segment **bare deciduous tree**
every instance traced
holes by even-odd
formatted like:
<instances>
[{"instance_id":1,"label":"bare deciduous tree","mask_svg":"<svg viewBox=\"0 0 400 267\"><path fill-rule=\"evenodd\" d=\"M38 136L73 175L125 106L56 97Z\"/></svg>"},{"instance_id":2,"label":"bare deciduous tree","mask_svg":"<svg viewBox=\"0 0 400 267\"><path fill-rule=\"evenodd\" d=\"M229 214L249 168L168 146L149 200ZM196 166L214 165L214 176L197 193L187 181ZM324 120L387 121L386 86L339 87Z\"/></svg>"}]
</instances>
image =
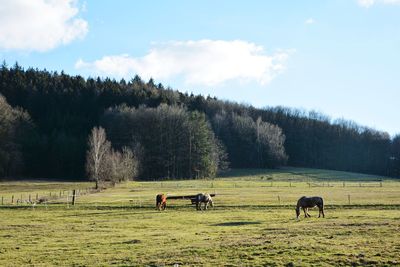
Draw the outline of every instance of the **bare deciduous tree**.
<instances>
[{"instance_id":1,"label":"bare deciduous tree","mask_svg":"<svg viewBox=\"0 0 400 267\"><path fill-rule=\"evenodd\" d=\"M137 175L138 171L138 161L135 157L133 151L127 147L123 147L122 152L121 162L122 168L122 173L121 177L122 177L121 181L126 181L132 179Z\"/></svg>"},{"instance_id":2,"label":"bare deciduous tree","mask_svg":"<svg viewBox=\"0 0 400 267\"><path fill-rule=\"evenodd\" d=\"M111 168L111 173L110 178L113 185L119 182L130 180L137 175L138 166L138 162L133 153L132 150L127 147L123 147L122 152L116 151L111 151L109 159Z\"/></svg>"},{"instance_id":3,"label":"bare deciduous tree","mask_svg":"<svg viewBox=\"0 0 400 267\"><path fill-rule=\"evenodd\" d=\"M96 189L98 188L100 183L106 180L110 174L110 163L109 156L111 152L111 144L106 138L106 134L104 129L100 127L94 127L89 138L88 143L89 148L87 152L86 165L86 170L88 175L90 179L96 181Z\"/></svg>"}]
</instances>

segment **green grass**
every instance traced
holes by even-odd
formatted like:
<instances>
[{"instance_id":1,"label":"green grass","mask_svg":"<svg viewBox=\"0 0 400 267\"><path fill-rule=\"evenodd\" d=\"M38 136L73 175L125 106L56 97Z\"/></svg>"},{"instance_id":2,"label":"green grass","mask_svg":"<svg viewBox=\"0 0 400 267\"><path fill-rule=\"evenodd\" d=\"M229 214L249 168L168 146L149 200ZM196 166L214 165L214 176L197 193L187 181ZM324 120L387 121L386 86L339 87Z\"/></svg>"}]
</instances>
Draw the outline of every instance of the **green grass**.
<instances>
[{"instance_id":1,"label":"green grass","mask_svg":"<svg viewBox=\"0 0 400 267\"><path fill-rule=\"evenodd\" d=\"M47 205L11 204L0 206L0 266L20 266L24 265L43 266L55 265L80 266L135 266L139 265L154 266L174 265L241 266L285 265L304 266L356 265L389 266L400 264L400 181L385 179L380 185L380 177L359 175L347 173L351 181L346 181L345 186L339 177L346 179L346 173L318 170L289 168L281 170L236 171L228 176L211 180L151 182L130 182L98 193L79 196L75 207L67 206L65 197L52 200ZM197 212L188 200L169 200L166 212L155 211L155 195L162 192L171 195L190 194L199 192L216 193L215 208L205 212ZM76 188L87 188L88 184L0 182L0 196L14 194L65 190ZM318 219L316 210L311 211L312 218L296 220L293 207L301 195L319 195L324 197L327 206L325 219ZM348 206L348 194L351 202Z\"/></svg>"}]
</instances>

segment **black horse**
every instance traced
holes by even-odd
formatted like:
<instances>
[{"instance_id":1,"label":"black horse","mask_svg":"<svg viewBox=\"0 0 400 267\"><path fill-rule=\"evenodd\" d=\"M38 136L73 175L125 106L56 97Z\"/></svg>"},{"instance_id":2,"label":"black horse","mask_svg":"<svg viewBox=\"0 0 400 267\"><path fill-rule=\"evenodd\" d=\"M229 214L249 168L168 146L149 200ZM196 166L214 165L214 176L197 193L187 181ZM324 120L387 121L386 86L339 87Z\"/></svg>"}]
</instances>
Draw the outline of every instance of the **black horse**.
<instances>
[{"instance_id":1,"label":"black horse","mask_svg":"<svg viewBox=\"0 0 400 267\"><path fill-rule=\"evenodd\" d=\"M300 208L302 208L304 212L306 219L307 217L311 217L308 213L308 208L312 208L316 206L318 207L319 211L319 217L320 217L322 213L323 218L324 216L324 206L323 199L320 197L314 196L316 197L309 197L303 196L298 200L296 208L296 215L297 219L299 218L300 214Z\"/></svg>"}]
</instances>

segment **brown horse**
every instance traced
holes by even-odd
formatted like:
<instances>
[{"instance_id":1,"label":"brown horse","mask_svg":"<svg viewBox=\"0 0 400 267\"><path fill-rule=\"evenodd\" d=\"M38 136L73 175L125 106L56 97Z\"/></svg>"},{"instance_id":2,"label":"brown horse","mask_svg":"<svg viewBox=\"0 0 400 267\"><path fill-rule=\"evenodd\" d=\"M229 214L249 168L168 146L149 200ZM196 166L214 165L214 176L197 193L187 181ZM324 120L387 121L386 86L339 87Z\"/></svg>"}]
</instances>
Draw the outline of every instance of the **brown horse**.
<instances>
[{"instance_id":1,"label":"brown horse","mask_svg":"<svg viewBox=\"0 0 400 267\"><path fill-rule=\"evenodd\" d=\"M156 208L161 211L161 210L165 210L166 208L166 199L167 201L166 195L162 194L158 194L156 197Z\"/></svg>"},{"instance_id":2,"label":"brown horse","mask_svg":"<svg viewBox=\"0 0 400 267\"><path fill-rule=\"evenodd\" d=\"M324 206L323 199L320 197L309 197L303 196L298 200L296 208L296 215L297 219L299 218L300 214L300 208L303 209L306 219L307 217L311 217L308 213L308 208L312 208L316 206L318 207L319 211L319 217L320 217L322 213L323 218L324 216Z\"/></svg>"}]
</instances>

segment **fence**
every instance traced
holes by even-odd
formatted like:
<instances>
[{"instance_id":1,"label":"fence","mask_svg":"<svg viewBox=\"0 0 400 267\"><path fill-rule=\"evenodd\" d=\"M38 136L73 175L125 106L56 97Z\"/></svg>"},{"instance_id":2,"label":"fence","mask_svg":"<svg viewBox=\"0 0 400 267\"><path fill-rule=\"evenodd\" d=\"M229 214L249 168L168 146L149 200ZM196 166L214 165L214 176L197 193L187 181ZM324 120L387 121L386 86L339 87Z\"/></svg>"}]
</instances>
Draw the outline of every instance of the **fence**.
<instances>
[{"instance_id":1,"label":"fence","mask_svg":"<svg viewBox=\"0 0 400 267\"><path fill-rule=\"evenodd\" d=\"M273 187L318 187L383 187L384 185L383 181L328 181L324 182L284 181L259 181L255 180L223 181L217 179L212 181L204 180L194 180L190 182L184 181L183 182L171 181L153 182L143 183L138 186L146 188L146 187L171 189L172 188L180 189L201 188L232 188Z\"/></svg>"},{"instance_id":2,"label":"fence","mask_svg":"<svg viewBox=\"0 0 400 267\"><path fill-rule=\"evenodd\" d=\"M223 196L223 192L228 194L220 200L227 201L231 201L229 195L242 198L246 205L255 205L251 199L253 193L260 195L260 199L268 198L268 204L284 206L297 200L296 198L304 194L316 191L306 189L311 188L326 188L323 192L330 194L333 192L330 188L335 188L334 192L340 192L336 197L335 204L346 205L351 205L369 202L359 193L368 192L369 188L383 188L383 191L392 187L393 183L389 181L311 181L299 181L287 180L283 181L259 180L229 180L215 179L213 180L170 181L148 182L137 182L134 186L137 190L130 190L127 187L128 192L132 192L121 198L121 196L110 198L111 202L120 202L124 205L139 207L146 207L153 204L153 191L162 191L168 193L193 193L202 192L217 193L218 199ZM41 192L32 192L0 194L1 206L9 206L45 204L49 203L69 206L74 205L81 196L93 193L98 191L90 187L73 190L53 190L45 193ZM147 192L139 197L137 193L141 191ZM111 191L109 196L113 196ZM248 188L252 190L245 190Z\"/></svg>"},{"instance_id":3,"label":"fence","mask_svg":"<svg viewBox=\"0 0 400 267\"><path fill-rule=\"evenodd\" d=\"M46 193L40 193L36 192L24 193L20 194L20 193L9 194L8 196L1 196L1 205L17 205L32 204L32 205L44 203L44 204L51 203L66 203L68 207L70 205L68 204L75 205L77 198L81 196L89 194L95 192L99 192L93 188L85 188L83 189L64 190L54 191L50 191Z\"/></svg>"}]
</instances>

